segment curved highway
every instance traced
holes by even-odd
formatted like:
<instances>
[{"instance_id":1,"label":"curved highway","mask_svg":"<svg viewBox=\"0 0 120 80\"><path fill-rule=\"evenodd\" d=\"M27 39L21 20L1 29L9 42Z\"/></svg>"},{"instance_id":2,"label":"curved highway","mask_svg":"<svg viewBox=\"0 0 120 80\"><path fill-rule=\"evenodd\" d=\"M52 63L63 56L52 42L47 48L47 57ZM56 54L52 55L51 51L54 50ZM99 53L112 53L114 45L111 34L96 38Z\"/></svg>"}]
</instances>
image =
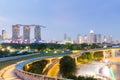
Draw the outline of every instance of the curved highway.
<instances>
[{"instance_id":1,"label":"curved highway","mask_svg":"<svg viewBox=\"0 0 120 80\"><path fill-rule=\"evenodd\" d=\"M5 70L4 73L1 75L2 76L3 80L22 80L20 78L15 75L15 73L14 73L14 68L16 68L14 66ZM115 71L115 77L116 77L116 80L120 80L120 65L117 65L117 67L116 66L113 66L113 69ZM12 57L7 59L7 58L2 58L2 59L0 59L0 61L6 61L6 60L10 60L13 59ZM77 54L74 57L80 56L81 53ZM48 73L48 71L45 72L45 74ZM115 59L110 59L111 61ZM89 50L87 51L88 52L88 51L92 51L92 50ZM18 58L18 57L16 57L14 59ZM31 55L34 55L34 54L31 54ZM29 56L29 55L26 55L26 56ZM119 61L120 61L120 58L119 58ZM95 50L97 50L96 48ZM24 56L22 56L23 58ZM84 51L82 52L83 53ZM117 59L118 62L118 59ZM99 49L98 50L99 50ZM93 50L94 51L94 50ZM86 52L86 51L85 52ZM20 56L21 57L21 56ZM53 65L52 66L53 66Z\"/></svg>"},{"instance_id":2,"label":"curved highway","mask_svg":"<svg viewBox=\"0 0 120 80\"><path fill-rule=\"evenodd\" d=\"M53 60L52 62L42 74L45 75L47 75L49 71L55 64L59 62L59 60L57 59Z\"/></svg>"},{"instance_id":3,"label":"curved highway","mask_svg":"<svg viewBox=\"0 0 120 80\"><path fill-rule=\"evenodd\" d=\"M0 79L1 80L21 80L19 77L18 78L14 72L15 68L15 65L11 65L3 69L3 72L2 70L1 75L2 79Z\"/></svg>"},{"instance_id":4,"label":"curved highway","mask_svg":"<svg viewBox=\"0 0 120 80\"><path fill-rule=\"evenodd\" d=\"M8 57L0 58L0 61L4 61L16 59L29 56L40 54L41 53L34 53L32 54L23 55L15 56Z\"/></svg>"}]
</instances>

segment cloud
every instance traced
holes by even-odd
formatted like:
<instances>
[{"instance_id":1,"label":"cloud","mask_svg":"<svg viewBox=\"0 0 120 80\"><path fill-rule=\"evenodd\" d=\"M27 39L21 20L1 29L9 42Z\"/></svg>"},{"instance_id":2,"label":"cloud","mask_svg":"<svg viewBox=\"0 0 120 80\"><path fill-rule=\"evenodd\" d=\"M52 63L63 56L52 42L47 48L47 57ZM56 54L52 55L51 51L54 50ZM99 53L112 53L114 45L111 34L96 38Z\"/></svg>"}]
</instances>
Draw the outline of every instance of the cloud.
<instances>
[{"instance_id":1,"label":"cloud","mask_svg":"<svg viewBox=\"0 0 120 80\"><path fill-rule=\"evenodd\" d=\"M7 18L0 16L0 22L8 22L8 18Z\"/></svg>"}]
</instances>

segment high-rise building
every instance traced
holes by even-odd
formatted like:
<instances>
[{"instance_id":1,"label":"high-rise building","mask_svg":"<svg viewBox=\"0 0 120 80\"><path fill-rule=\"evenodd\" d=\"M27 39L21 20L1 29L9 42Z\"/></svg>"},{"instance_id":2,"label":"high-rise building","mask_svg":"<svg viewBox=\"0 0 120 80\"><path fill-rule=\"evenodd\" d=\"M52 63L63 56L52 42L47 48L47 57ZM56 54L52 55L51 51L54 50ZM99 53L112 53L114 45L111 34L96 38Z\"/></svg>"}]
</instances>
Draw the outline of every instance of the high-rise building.
<instances>
[{"instance_id":1,"label":"high-rise building","mask_svg":"<svg viewBox=\"0 0 120 80\"><path fill-rule=\"evenodd\" d=\"M65 32L64 36L64 40L67 40L67 34Z\"/></svg>"},{"instance_id":2,"label":"high-rise building","mask_svg":"<svg viewBox=\"0 0 120 80\"><path fill-rule=\"evenodd\" d=\"M0 42L2 39L2 35L0 35Z\"/></svg>"},{"instance_id":3,"label":"high-rise building","mask_svg":"<svg viewBox=\"0 0 120 80\"><path fill-rule=\"evenodd\" d=\"M32 41L39 41L40 43L41 37L41 27L45 28L45 26L37 25L32 24L34 25L29 25L15 24L17 25L13 25L12 28L12 42L15 43L23 43L21 42L26 43L31 43L29 42L33 40L30 40L30 31L33 26L34 29L34 38L36 38ZM20 31L21 26L23 28L23 32ZM20 33L22 33L22 34L20 37Z\"/></svg>"},{"instance_id":4,"label":"high-rise building","mask_svg":"<svg viewBox=\"0 0 120 80\"><path fill-rule=\"evenodd\" d=\"M87 35L84 35L84 43L88 43L89 42L88 37Z\"/></svg>"},{"instance_id":5,"label":"high-rise building","mask_svg":"<svg viewBox=\"0 0 120 80\"><path fill-rule=\"evenodd\" d=\"M41 28L39 26L35 26L34 30L35 40L35 41L39 42L41 39Z\"/></svg>"},{"instance_id":6,"label":"high-rise building","mask_svg":"<svg viewBox=\"0 0 120 80\"><path fill-rule=\"evenodd\" d=\"M108 43L112 43L112 35L109 35L108 38Z\"/></svg>"},{"instance_id":7,"label":"high-rise building","mask_svg":"<svg viewBox=\"0 0 120 80\"><path fill-rule=\"evenodd\" d=\"M23 37L24 43L29 43L30 41L30 27L28 26L24 26L23 29Z\"/></svg>"},{"instance_id":8,"label":"high-rise building","mask_svg":"<svg viewBox=\"0 0 120 80\"><path fill-rule=\"evenodd\" d=\"M108 41L108 39L106 35L104 35L103 38L103 42L107 43Z\"/></svg>"},{"instance_id":9,"label":"high-rise building","mask_svg":"<svg viewBox=\"0 0 120 80\"><path fill-rule=\"evenodd\" d=\"M83 42L82 43L83 39L82 35L79 34L78 37L78 44L82 44Z\"/></svg>"},{"instance_id":10,"label":"high-rise building","mask_svg":"<svg viewBox=\"0 0 120 80\"><path fill-rule=\"evenodd\" d=\"M90 44L96 43L95 42L94 31L92 29L90 32Z\"/></svg>"},{"instance_id":11,"label":"high-rise building","mask_svg":"<svg viewBox=\"0 0 120 80\"><path fill-rule=\"evenodd\" d=\"M78 35L78 44L88 43L88 36L87 35L81 36L83 35Z\"/></svg>"},{"instance_id":12,"label":"high-rise building","mask_svg":"<svg viewBox=\"0 0 120 80\"><path fill-rule=\"evenodd\" d=\"M17 42L18 38L20 34L20 26L18 25L13 25L12 28L12 42Z\"/></svg>"},{"instance_id":13,"label":"high-rise building","mask_svg":"<svg viewBox=\"0 0 120 80\"><path fill-rule=\"evenodd\" d=\"M94 39L95 43L101 43L101 34L95 34L94 37L95 41Z\"/></svg>"},{"instance_id":14,"label":"high-rise building","mask_svg":"<svg viewBox=\"0 0 120 80\"><path fill-rule=\"evenodd\" d=\"M2 40L4 40L8 39L8 35L6 31L6 30L3 29L2 32Z\"/></svg>"}]
</instances>

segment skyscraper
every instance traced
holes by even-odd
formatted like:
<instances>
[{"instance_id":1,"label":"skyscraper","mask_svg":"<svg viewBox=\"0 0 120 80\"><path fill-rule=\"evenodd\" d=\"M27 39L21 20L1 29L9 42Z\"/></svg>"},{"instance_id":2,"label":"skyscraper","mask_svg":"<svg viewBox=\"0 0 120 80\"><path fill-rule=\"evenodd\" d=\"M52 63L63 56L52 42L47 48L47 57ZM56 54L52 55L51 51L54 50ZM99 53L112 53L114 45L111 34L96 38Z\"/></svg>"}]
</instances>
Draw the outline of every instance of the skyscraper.
<instances>
[{"instance_id":1,"label":"skyscraper","mask_svg":"<svg viewBox=\"0 0 120 80\"><path fill-rule=\"evenodd\" d=\"M65 32L64 36L64 40L67 40L67 34Z\"/></svg>"},{"instance_id":2,"label":"skyscraper","mask_svg":"<svg viewBox=\"0 0 120 80\"><path fill-rule=\"evenodd\" d=\"M26 25L26 26L23 27L23 39L24 37L23 41L24 39L24 43L29 43L30 41L30 27Z\"/></svg>"},{"instance_id":3,"label":"skyscraper","mask_svg":"<svg viewBox=\"0 0 120 80\"><path fill-rule=\"evenodd\" d=\"M108 43L108 38L105 34L103 37L103 41L104 43Z\"/></svg>"},{"instance_id":4,"label":"skyscraper","mask_svg":"<svg viewBox=\"0 0 120 80\"><path fill-rule=\"evenodd\" d=\"M2 39L2 35L0 35L0 42Z\"/></svg>"},{"instance_id":5,"label":"skyscraper","mask_svg":"<svg viewBox=\"0 0 120 80\"><path fill-rule=\"evenodd\" d=\"M6 32L4 28L2 31L2 40L4 40L8 38L7 32Z\"/></svg>"},{"instance_id":6,"label":"skyscraper","mask_svg":"<svg viewBox=\"0 0 120 80\"><path fill-rule=\"evenodd\" d=\"M38 42L41 40L41 30L40 26L38 26L36 25L34 29L35 40Z\"/></svg>"},{"instance_id":7,"label":"skyscraper","mask_svg":"<svg viewBox=\"0 0 120 80\"><path fill-rule=\"evenodd\" d=\"M78 38L78 44L82 44L83 42L83 36L79 34L77 38Z\"/></svg>"},{"instance_id":8,"label":"skyscraper","mask_svg":"<svg viewBox=\"0 0 120 80\"><path fill-rule=\"evenodd\" d=\"M87 43L88 45L88 36L87 35L81 36L83 35L78 35L78 44L79 44Z\"/></svg>"},{"instance_id":9,"label":"skyscraper","mask_svg":"<svg viewBox=\"0 0 120 80\"><path fill-rule=\"evenodd\" d=\"M112 43L112 35L109 35L108 38L108 43Z\"/></svg>"},{"instance_id":10,"label":"skyscraper","mask_svg":"<svg viewBox=\"0 0 120 80\"><path fill-rule=\"evenodd\" d=\"M93 44L95 42L94 31L92 29L90 32L90 44Z\"/></svg>"},{"instance_id":11,"label":"skyscraper","mask_svg":"<svg viewBox=\"0 0 120 80\"><path fill-rule=\"evenodd\" d=\"M17 40L20 34L20 26L18 25L13 25L12 28L12 40L13 42L17 42Z\"/></svg>"},{"instance_id":12,"label":"skyscraper","mask_svg":"<svg viewBox=\"0 0 120 80\"><path fill-rule=\"evenodd\" d=\"M101 34L96 34L94 35L95 43L101 43Z\"/></svg>"},{"instance_id":13,"label":"skyscraper","mask_svg":"<svg viewBox=\"0 0 120 80\"><path fill-rule=\"evenodd\" d=\"M88 36L86 35L84 35L84 43L88 43L89 39L88 41Z\"/></svg>"}]
</instances>

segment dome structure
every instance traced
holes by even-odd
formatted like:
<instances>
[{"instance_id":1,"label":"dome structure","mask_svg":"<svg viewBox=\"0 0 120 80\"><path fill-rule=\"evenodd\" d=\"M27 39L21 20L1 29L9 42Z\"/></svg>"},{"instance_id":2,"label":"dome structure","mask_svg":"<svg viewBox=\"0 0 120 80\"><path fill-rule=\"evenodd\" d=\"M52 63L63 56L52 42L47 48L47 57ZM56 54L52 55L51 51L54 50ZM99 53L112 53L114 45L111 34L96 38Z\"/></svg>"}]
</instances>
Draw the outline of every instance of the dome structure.
<instances>
[{"instance_id":1,"label":"dome structure","mask_svg":"<svg viewBox=\"0 0 120 80\"><path fill-rule=\"evenodd\" d=\"M94 33L94 31L92 30L90 30L90 33Z\"/></svg>"}]
</instances>

